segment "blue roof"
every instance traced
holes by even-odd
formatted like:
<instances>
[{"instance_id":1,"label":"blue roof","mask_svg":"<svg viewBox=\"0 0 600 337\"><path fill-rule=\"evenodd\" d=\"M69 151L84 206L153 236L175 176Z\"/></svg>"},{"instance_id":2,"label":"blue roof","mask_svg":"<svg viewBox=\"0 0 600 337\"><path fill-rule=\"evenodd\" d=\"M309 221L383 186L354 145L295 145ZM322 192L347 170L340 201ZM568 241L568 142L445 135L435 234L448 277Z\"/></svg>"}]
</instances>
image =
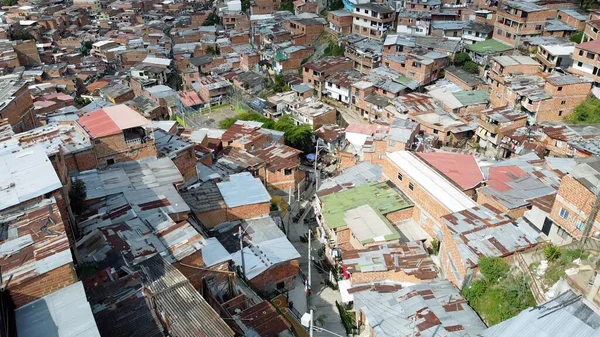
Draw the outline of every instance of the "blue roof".
<instances>
[{"instance_id":1,"label":"blue roof","mask_svg":"<svg viewBox=\"0 0 600 337\"><path fill-rule=\"evenodd\" d=\"M241 173L235 174L229 176L229 181L217 183L217 186L228 208L261 203L270 202L271 198L265 187L259 179L253 177L249 172L245 172Z\"/></svg>"}]
</instances>

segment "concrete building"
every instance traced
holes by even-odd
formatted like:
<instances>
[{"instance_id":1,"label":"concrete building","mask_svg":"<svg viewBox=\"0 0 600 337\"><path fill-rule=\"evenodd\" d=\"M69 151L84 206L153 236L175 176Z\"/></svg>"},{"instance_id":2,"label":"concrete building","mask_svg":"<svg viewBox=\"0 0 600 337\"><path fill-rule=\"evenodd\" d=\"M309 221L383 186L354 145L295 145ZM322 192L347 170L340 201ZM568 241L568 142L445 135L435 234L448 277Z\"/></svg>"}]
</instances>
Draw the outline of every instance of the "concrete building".
<instances>
[{"instance_id":1,"label":"concrete building","mask_svg":"<svg viewBox=\"0 0 600 337\"><path fill-rule=\"evenodd\" d=\"M511 152L504 148L512 145L503 142L505 134L510 131L526 125L528 114L513 110L515 108L504 106L506 107L492 108L482 111L477 120L478 127L476 132L477 142L487 153L497 158L502 158Z\"/></svg>"},{"instance_id":2,"label":"concrete building","mask_svg":"<svg viewBox=\"0 0 600 337\"><path fill-rule=\"evenodd\" d=\"M352 69L353 64L349 59L342 57L326 57L319 60L309 62L303 65L302 78L304 82L314 86L320 98L325 89L325 81L327 77L341 70L345 70Z\"/></svg>"},{"instance_id":3,"label":"concrete building","mask_svg":"<svg viewBox=\"0 0 600 337\"><path fill-rule=\"evenodd\" d=\"M352 33L357 34L372 39L379 40L383 35L393 27L395 19L394 10L387 6L375 3L370 3L366 4L359 4L354 7L354 11L352 13L353 18Z\"/></svg>"},{"instance_id":4,"label":"concrete building","mask_svg":"<svg viewBox=\"0 0 600 337\"><path fill-rule=\"evenodd\" d=\"M338 37L349 34L351 32L353 19L351 11L344 10L328 11L327 18L328 24L327 29L329 32Z\"/></svg>"},{"instance_id":5,"label":"concrete building","mask_svg":"<svg viewBox=\"0 0 600 337\"><path fill-rule=\"evenodd\" d=\"M556 68L567 69L574 63L572 58L575 48L573 44L567 44L565 45L540 45L537 50L536 56L536 60L539 61L542 66L542 71L550 73Z\"/></svg>"},{"instance_id":6,"label":"concrete building","mask_svg":"<svg viewBox=\"0 0 600 337\"><path fill-rule=\"evenodd\" d=\"M494 31L493 38L514 47L518 46L522 44L522 39L526 37L537 36L541 36L544 31L544 27L548 18L554 18L557 11L531 2L504 1L496 14L496 20L494 24Z\"/></svg>"},{"instance_id":7,"label":"concrete building","mask_svg":"<svg viewBox=\"0 0 600 337\"><path fill-rule=\"evenodd\" d=\"M2 80L0 83L0 102L2 102L2 106L0 108L0 118L6 118L15 132L20 132L32 129L39 125L38 120L35 115L34 110L33 103L27 82L22 80Z\"/></svg>"},{"instance_id":8,"label":"concrete building","mask_svg":"<svg viewBox=\"0 0 600 337\"><path fill-rule=\"evenodd\" d=\"M600 40L595 40L576 45L572 55L573 61L572 67L569 68L569 72L574 73L572 74L583 76L593 80L596 86L600 83Z\"/></svg>"}]
</instances>

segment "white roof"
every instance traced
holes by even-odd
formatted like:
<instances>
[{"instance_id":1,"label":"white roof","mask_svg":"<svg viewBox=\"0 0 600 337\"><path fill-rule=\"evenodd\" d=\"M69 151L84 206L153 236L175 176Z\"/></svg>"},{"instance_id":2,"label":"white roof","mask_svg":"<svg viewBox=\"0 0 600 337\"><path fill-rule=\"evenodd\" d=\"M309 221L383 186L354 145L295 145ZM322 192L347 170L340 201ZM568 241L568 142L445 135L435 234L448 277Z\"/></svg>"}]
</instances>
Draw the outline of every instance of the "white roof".
<instances>
[{"instance_id":1,"label":"white roof","mask_svg":"<svg viewBox=\"0 0 600 337\"><path fill-rule=\"evenodd\" d=\"M552 55L572 55L574 51L575 47L574 45L542 45L541 47L545 49Z\"/></svg>"},{"instance_id":2,"label":"white roof","mask_svg":"<svg viewBox=\"0 0 600 337\"><path fill-rule=\"evenodd\" d=\"M274 265L296 259L300 257L300 255L295 248L285 236L261 242L260 245L252 245L248 247L244 247L244 260L246 276L250 280L256 277ZM236 266L242 266L240 250L232 254L232 257Z\"/></svg>"},{"instance_id":3,"label":"white roof","mask_svg":"<svg viewBox=\"0 0 600 337\"><path fill-rule=\"evenodd\" d=\"M101 47L108 44L115 42L111 40L102 40L104 41L99 41L92 44L95 47Z\"/></svg>"},{"instance_id":4,"label":"white roof","mask_svg":"<svg viewBox=\"0 0 600 337\"><path fill-rule=\"evenodd\" d=\"M60 188L62 185L43 147L41 146L36 146L13 153L4 154L0 156L0 194L0 210L10 207L42 195Z\"/></svg>"},{"instance_id":5,"label":"white roof","mask_svg":"<svg viewBox=\"0 0 600 337\"><path fill-rule=\"evenodd\" d=\"M34 20L20 20L19 23L22 26L29 26L34 24L38 22Z\"/></svg>"},{"instance_id":6,"label":"white roof","mask_svg":"<svg viewBox=\"0 0 600 337\"><path fill-rule=\"evenodd\" d=\"M171 63L171 59L157 58L158 57L148 56L144 59L143 63L157 64L158 65L169 66Z\"/></svg>"},{"instance_id":7,"label":"white roof","mask_svg":"<svg viewBox=\"0 0 600 337\"><path fill-rule=\"evenodd\" d=\"M437 200L452 213L460 211L477 206L475 202L467 196L461 191L432 169L417 158L413 153L405 151L396 151L398 152L386 153L387 157L397 166L405 172L416 184L418 188L422 188L427 191L430 195Z\"/></svg>"}]
</instances>

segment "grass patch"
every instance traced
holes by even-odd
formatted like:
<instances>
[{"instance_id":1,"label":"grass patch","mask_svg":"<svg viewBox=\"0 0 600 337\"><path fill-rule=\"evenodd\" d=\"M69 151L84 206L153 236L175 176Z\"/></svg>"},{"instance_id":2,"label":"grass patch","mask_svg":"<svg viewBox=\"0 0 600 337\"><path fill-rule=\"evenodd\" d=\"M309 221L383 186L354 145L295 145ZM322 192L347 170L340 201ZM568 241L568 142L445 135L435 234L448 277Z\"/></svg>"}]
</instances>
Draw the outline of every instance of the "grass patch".
<instances>
[{"instance_id":1,"label":"grass patch","mask_svg":"<svg viewBox=\"0 0 600 337\"><path fill-rule=\"evenodd\" d=\"M509 273L510 267L505 261L500 258L492 258L482 257L479 262L481 271L483 277L472 282L470 286L463 289L463 294L470 304L488 325L492 326L515 316L525 309L537 305L529 286L529 279L524 273Z\"/></svg>"}]
</instances>

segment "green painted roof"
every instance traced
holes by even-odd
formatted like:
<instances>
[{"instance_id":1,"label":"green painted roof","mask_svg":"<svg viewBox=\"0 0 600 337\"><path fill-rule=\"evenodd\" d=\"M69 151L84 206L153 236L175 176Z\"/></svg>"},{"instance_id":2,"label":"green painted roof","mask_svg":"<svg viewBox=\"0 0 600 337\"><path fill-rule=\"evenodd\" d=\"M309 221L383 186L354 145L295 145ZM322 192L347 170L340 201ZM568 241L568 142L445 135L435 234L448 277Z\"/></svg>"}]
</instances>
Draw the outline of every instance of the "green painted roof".
<instances>
[{"instance_id":1,"label":"green painted roof","mask_svg":"<svg viewBox=\"0 0 600 337\"><path fill-rule=\"evenodd\" d=\"M465 106L469 106L488 103L490 102L490 94L488 90L475 90L471 91L462 91L451 93L459 102Z\"/></svg>"},{"instance_id":2,"label":"green painted roof","mask_svg":"<svg viewBox=\"0 0 600 337\"><path fill-rule=\"evenodd\" d=\"M345 212L363 205L370 205L381 216L386 224L390 223L383 215L403 209L412 206L412 203L402 195L399 191L394 188L392 182L382 182L380 183L373 183L356 187L351 189L327 195L320 198L323 204L322 215L328 228L333 229L346 226L344 219Z\"/></svg>"},{"instance_id":3,"label":"green painted roof","mask_svg":"<svg viewBox=\"0 0 600 337\"><path fill-rule=\"evenodd\" d=\"M514 48L510 46L496 40L490 39L484 41L478 42L474 44L465 46L467 49L476 53L486 55L504 52Z\"/></svg>"}]
</instances>

